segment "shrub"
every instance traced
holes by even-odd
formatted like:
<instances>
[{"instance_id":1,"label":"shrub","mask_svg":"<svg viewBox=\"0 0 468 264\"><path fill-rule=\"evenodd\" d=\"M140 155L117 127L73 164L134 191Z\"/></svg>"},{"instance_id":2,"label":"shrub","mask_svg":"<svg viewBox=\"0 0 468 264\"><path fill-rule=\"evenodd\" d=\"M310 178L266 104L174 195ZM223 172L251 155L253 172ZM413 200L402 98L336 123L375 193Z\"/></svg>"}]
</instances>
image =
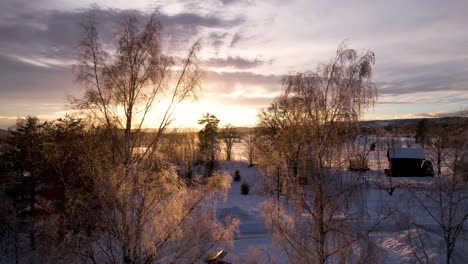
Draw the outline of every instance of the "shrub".
<instances>
[{"instance_id":1,"label":"shrub","mask_svg":"<svg viewBox=\"0 0 468 264\"><path fill-rule=\"evenodd\" d=\"M241 178L239 169L237 167L235 170L234 177L234 181L239 182Z\"/></svg>"},{"instance_id":2,"label":"shrub","mask_svg":"<svg viewBox=\"0 0 468 264\"><path fill-rule=\"evenodd\" d=\"M241 186L241 194L245 195L249 195L248 194L250 190L250 188L249 184L248 184L245 182L243 182Z\"/></svg>"}]
</instances>

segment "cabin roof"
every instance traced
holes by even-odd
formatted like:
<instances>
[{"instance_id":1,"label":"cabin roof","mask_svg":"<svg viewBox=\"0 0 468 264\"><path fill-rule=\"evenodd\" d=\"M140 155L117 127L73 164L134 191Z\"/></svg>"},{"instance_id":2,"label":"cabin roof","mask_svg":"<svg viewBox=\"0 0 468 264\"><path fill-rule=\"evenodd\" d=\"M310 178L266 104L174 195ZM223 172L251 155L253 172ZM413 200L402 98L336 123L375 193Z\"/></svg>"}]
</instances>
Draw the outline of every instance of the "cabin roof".
<instances>
[{"instance_id":1,"label":"cabin roof","mask_svg":"<svg viewBox=\"0 0 468 264\"><path fill-rule=\"evenodd\" d=\"M424 150L423 148L389 148L387 154L387 156L391 159L425 159L425 155Z\"/></svg>"}]
</instances>

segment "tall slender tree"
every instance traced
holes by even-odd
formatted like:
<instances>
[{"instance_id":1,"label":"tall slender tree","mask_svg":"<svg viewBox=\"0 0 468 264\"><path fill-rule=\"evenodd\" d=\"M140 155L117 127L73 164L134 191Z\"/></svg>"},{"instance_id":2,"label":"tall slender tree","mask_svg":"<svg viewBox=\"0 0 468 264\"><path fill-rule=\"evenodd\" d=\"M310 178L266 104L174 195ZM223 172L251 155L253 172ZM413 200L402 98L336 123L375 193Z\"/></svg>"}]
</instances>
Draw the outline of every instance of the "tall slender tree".
<instances>
[{"instance_id":1,"label":"tall slender tree","mask_svg":"<svg viewBox=\"0 0 468 264\"><path fill-rule=\"evenodd\" d=\"M103 224L104 235L89 247L86 255L95 257L92 261L116 263L152 263L156 261L169 262L173 261L190 263L198 261L211 247L231 241L236 225L235 221L228 221L226 226L219 224L214 216L213 199L226 192L231 178L224 174L216 174L206 182L193 181L189 187L185 181L177 176L176 169L163 154L163 141L177 105L181 102L197 96L203 73L196 62L201 42L195 42L180 65L176 65L176 60L166 54L161 47L161 28L158 11L147 14L135 11L124 16L115 28L116 50L108 53L98 36L98 26L95 18L99 11L94 9L94 16L90 15L82 21L83 37L79 46L79 64L77 78L87 89L84 96L73 101L74 106L86 113L95 125L106 132L113 157L112 161L93 161L89 165L96 184L97 197L105 217ZM151 110L159 114L158 123L149 124L147 118ZM144 126L155 127L155 132L147 133L143 131ZM190 249L185 241L197 244ZM193 232L196 224L200 232Z\"/></svg>"},{"instance_id":2,"label":"tall slender tree","mask_svg":"<svg viewBox=\"0 0 468 264\"><path fill-rule=\"evenodd\" d=\"M281 245L291 262L310 263L325 263L333 258L350 260L354 258L361 260L368 258L366 254L354 254L349 248L366 246L358 232L349 226L347 221L362 216L360 207L352 209L346 207L348 200L361 200L359 180L351 177L345 179L340 176L349 157L345 150L347 145L353 142L359 129L358 122L364 110L373 105L376 99L376 89L372 79L372 66L375 60L374 54L370 51L359 56L355 50L347 48L346 44L341 44L336 52L336 56L329 64L320 64L315 72L301 72L288 75L283 79L284 93L273 102L271 106L260 113L260 122L270 136L268 145L274 145L269 150L263 152L266 157L260 166L266 175L271 175L272 184L275 185L273 178L281 179L282 185L277 187L292 204L291 210L283 208L282 204L274 201L279 199L272 199L266 203L264 209L266 220L275 240Z\"/></svg>"},{"instance_id":3,"label":"tall slender tree","mask_svg":"<svg viewBox=\"0 0 468 264\"><path fill-rule=\"evenodd\" d=\"M196 97L203 73L197 63L197 57L201 42L195 42L182 62L179 71L173 72L175 62L173 58L165 54L160 43L161 27L156 10L146 18L139 13L135 13L125 16L119 23L116 28L117 49L111 54L105 51L98 35L96 17L100 10L95 10L82 21L83 37L79 45L79 61L77 79L87 87L85 97L73 100L73 105L89 114L100 124L104 124L109 130L110 137L116 146L115 152L124 166L129 167L132 163L141 161L144 157L153 152L163 133L171 123L173 113L178 103L191 97ZM136 155L133 150L141 146L141 131L143 125L157 127L156 135L147 144L147 151ZM155 124L145 124L149 112L157 106L158 102L165 99L169 102L168 106L158 109L161 115L160 122ZM123 131L123 144L118 144L120 137L113 127ZM174 72L176 77L171 79Z\"/></svg>"},{"instance_id":4,"label":"tall slender tree","mask_svg":"<svg viewBox=\"0 0 468 264\"><path fill-rule=\"evenodd\" d=\"M217 116L208 113L202 116L204 117L198 121L199 124L204 125L204 128L198 132L199 140L199 149L203 159L207 163L208 175L211 175L214 169L216 162L216 158L218 151L218 125L220 120L215 117Z\"/></svg>"}]
</instances>

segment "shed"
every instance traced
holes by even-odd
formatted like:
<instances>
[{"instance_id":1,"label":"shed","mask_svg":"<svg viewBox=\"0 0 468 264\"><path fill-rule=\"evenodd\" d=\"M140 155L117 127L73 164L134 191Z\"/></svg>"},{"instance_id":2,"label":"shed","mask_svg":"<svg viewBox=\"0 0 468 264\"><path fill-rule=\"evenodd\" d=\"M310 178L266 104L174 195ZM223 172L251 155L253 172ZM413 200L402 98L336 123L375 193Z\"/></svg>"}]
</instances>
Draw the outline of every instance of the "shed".
<instances>
[{"instance_id":1,"label":"shed","mask_svg":"<svg viewBox=\"0 0 468 264\"><path fill-rule=\"evenodd\" d=\"M400 177L411 176L425 176L421 168L425 157L424 148L389 148L387 152L387 156L389 163L389 168L392 176Z\"/></svg>"}]
</instances>

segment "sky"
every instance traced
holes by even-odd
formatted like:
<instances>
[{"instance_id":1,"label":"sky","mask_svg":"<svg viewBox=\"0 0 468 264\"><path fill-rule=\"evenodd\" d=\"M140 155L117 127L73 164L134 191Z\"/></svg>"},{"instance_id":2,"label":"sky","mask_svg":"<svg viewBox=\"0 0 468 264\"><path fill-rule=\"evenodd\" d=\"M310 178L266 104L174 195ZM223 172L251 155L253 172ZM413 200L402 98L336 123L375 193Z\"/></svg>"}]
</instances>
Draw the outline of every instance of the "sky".
<instances>
[{"instance_id":1,"label":"sky","mask_svg":"<svg viewBox=\"0 0 468 264\"><path fill-rule=\"evenodd\" d=\"M85 89L75 81L76 48L80 37L80 20L92 6L101 8L99 19L101 36L104 42L112 42L113 26L129 10L147 13L159 7L163 33L163 45L168 54L179 57L198 39L202 40L201 63L206 72L202 85L202 93L198 101L182 103L175 113L174 126L196 127L198 119L208 112L217 116L222 124L231 123L238 126L254 126L259 109L266 107L282 92L280 77L291 72L314 70L319 63L328 63L335 54L338 46L343 41L361 53L371 50L375 53L374 80L379 94L378 103L364 117L370 119L416 118L453 115L468 106L468 0L434 1L430 0L412 1L357 1L269 0L175 0L171 1L121 0L84 1L66 0L1 0L0 5L0 128L6 128L14 124L20 116L34 115L43 120L53 120L71 112L67 98L82 95Z\"/></svg>"}]
</instances>

